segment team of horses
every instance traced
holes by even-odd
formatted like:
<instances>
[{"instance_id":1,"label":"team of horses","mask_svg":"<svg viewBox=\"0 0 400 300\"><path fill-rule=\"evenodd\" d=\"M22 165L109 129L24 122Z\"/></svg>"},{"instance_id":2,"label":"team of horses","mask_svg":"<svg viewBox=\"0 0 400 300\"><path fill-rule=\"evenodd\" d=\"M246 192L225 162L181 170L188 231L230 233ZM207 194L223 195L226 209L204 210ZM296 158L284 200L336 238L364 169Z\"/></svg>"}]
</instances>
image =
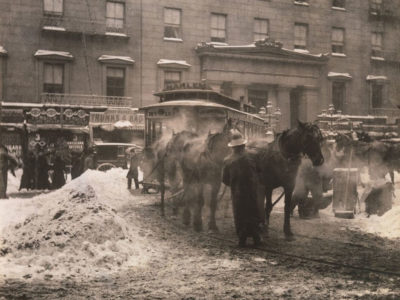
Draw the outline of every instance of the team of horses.
<instances>
[{"instance_id":1,"label":"team of horses","mask_svg":"<svg viewBox=\"0 0 400 300\"><path fill-rule=\"evenodd\" d=\"M228 146L233 128L239 130L234 124L228 121L221 132L211 133L204 137L192 132L184 131L174 134L167 139L162 139L153 145L152 149L146 149L153 161L151 171L155 173L160 184L161 198L161 210L164 215L164 204L166 185L167 181L172 193L180 188L184 188L181 197L183 201L183 223L189 225L191 221L196 232L202 230L202 211L204 204L204 192L207 186L211 187L210 198L209 230L217 231L216 215L218 196L221 186L222 171L225 158L229 155L231 150ZM285 205L284 232L287 237L292 237L290 226L290 203L298 167L303 156L307 155L315 166L320 165L325 161L321 152L322 135L320 130L315 124L298 122L298 127L279 133L273 143L269 143L262 139L251 141L248 146L249 154L253 156L260 168L259 176L262 195L266 197L265 213L267 226L269 222L269 217L272 210L272 190L278 187L283 187L285 194Z\"/></svg>"},{"instance_id":2,"label":"team of horses","mask_svg":"<svg viewBox=\"0 0 400 300\"><path fill-rule=\"evenodd\" d=\"M247 143L247 153L255 159L259 169L258 173L260 185L258 193L263 199L265 214L265 228L267 232L271 212L274 205L272 201L272 194L274 189L282 186L284 193L284 224L283 229L285 236L290 239L293 235L290 224L290 216L296 203L292 203L292 196L300 164L306 156L311 166L316 167L324 166L331 171L336 167L357 167L368 166L376 173L380 173L376 168L384 166L387 173L399 169L400 153L400 147L396 144L392 144L376 141L364 133L358 133L358 139L354 140L350 134L337 134L334 139L335 150L343 154L340 162L331 155L326 142L318 126L313 123L304 123L299 121L297 127L286 130L276 136L273 142L268 142L264 139L256 139ZM225 158L229 155L231 150L227 145L231 138L232 130L238 130L237 126L228 121L222 131L202 136L190 131L182 131L171 136L160 140L144 151L147 160L151 162L150 173L154 173L160 185L161 197L161 211L164 216L165 193L167 186L172 194L178 193L183 203L183 223L187 225L193 224L193 228L197 231L203 230L202 217L202 211L205 203L204 192L210 186L210 209L208 229L217 232L216 215L218 196L221 186L221 178ZM178 201L174 201L173 210L177 214ZM331 177L333 172L328 172Z\"/></svg>"}]
</instances>

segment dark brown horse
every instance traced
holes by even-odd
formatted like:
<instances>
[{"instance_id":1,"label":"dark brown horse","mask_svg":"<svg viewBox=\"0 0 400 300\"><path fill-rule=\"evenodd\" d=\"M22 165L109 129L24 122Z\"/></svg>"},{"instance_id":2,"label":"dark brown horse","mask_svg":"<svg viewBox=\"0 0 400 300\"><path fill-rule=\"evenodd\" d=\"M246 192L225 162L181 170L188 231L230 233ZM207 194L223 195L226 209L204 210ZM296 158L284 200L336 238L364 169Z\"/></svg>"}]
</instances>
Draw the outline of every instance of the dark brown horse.
<instances>
[{"instance_id":1,"label":"dark brown horse","mask_svg":"<svg viewBox=\"0 0 400 300\"><path fill-rule=\"evenodd\" d=\"M256 142L251 143L248 147L255 149L256 160L261 168L261 179L265 189L266 205L265 209L266 215L266 228L268 231L269 218L273 207L272 200L272 191L276 188L283 187L285 195L284 222L284 233L288 239L293 235L290 226L291 200L296 176L301 160L304 155L308 156L314 166L323 165L324 159L321 151L322 135L317 125L309 123L303 123L299 121L297 127L292 129L287 130L278 135L274 141L266 146Z\"/></svg>"}]
</instances>

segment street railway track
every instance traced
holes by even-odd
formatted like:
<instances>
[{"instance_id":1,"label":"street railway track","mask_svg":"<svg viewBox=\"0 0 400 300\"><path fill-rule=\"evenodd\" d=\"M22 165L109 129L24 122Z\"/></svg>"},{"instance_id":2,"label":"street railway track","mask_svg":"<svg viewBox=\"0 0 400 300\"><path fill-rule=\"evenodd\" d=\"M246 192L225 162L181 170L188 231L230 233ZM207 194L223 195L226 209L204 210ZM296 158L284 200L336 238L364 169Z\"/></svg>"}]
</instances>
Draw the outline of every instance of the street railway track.
<instances>
[{"instance_id":1,"label":"street railway track","mask_svg":"<svg viewBox=\"0 0 400 300\"><path fill-rule=\"evenodd\" d=\"M272 254L283 257L325 265L359 271L366 273L372 273L390 276L400 277L400 271L398 272L376 268L366 267L354 264L348 263L343 262L343 263L330 260L326 259L309 257L310 256L292 254L284 251L272 249L266 245L261 246L249 248L260 252ZM349 242L345 242L338 240L334 240L317 237L308 236L303 234L296 234L295 236L307 239L321 241L331 243L336 245L339 244L349 247L364 248L372 251L374 247L370 247L356 243ZM203 237L233 245L237 246L237 241L232 239L219 236L216 234L204 233L195 233L203 236ZM182 227L175 222L171 219L167 219L168 223L181 231ZM278 232L272 228L271 228L268 230ZM268 240L273 240L273 238L269 238ZM294 248L298 246L293 245ZM286 242L290 244L290 241Z\"/></svg>"}]
</instances>

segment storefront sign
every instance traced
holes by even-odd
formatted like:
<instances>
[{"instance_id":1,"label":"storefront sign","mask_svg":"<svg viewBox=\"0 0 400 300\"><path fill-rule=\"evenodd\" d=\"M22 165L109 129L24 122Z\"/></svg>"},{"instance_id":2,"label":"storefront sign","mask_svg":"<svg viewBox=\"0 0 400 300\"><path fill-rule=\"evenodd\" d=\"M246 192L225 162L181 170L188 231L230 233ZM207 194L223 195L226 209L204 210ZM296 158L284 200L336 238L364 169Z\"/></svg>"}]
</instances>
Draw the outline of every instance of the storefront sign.
<instances>
[{"instance_id":1,"label":"storefront sign","mask_svg":"<svg viewBox=\"0 0 400 300\"><path fill-rule=\"evenodd\" d=\"M206 83L202 82L183 82L181 83L175 83L167 84L165 88L164 87L164 91L172 90L189 89L194 89L211 90L211 89Z\"/></svg>"},{"instance_id":2,"label":"storefront sign","mask_svg":"<svg viewBox=\"0 0 400 300\"><path fill-rule=\"evenodd\" d=\"M90 112L90 125L97 125L114 124L120 121L128 121L132 124L133 128L131 129L144 129L144 113L139 113L135 111L114 111L110 110L105 112Z\"/></svg>"},{"instance_id":3,"label":"storefront sign","mask_svg":"<svg viewBox=\"0 0 400 300\"><path fill-rule=\"evenodd\" d=\"M1 122L4 123L21 123L24 121L24 117L23 110L21 109L6 109L2 108L1 113Z\"/></svg>"}]
</instances>

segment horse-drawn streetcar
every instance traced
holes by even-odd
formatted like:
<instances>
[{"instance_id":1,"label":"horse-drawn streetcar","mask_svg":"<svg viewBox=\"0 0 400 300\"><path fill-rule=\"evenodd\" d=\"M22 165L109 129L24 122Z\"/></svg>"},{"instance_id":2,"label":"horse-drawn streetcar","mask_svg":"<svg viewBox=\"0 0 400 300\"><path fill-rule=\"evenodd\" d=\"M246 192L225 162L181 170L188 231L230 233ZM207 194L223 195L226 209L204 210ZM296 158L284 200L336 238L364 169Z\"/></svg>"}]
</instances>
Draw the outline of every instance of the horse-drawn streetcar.
<instances>
[{"instance_id":1,"label":"horse-drawn streetcar","mask_svg":"<svg viewBox=\"0 0 400 300\"><path fill-rule=\"evenodd\" d=\"M229 97L208 89L178 89L165 91L155 94L160 97L160 103L146 106L141 108L145 115L145 145L150 146L162 136L166 134L176 133L184 130L195 132L200 135L206 134L210 132L221 132L228 121L234 123L236 128L238 129L248 138L265 135L265 120L249 112L253 109L247 105L241 105L240 102Z\"/></svg>"}]
</instances>

